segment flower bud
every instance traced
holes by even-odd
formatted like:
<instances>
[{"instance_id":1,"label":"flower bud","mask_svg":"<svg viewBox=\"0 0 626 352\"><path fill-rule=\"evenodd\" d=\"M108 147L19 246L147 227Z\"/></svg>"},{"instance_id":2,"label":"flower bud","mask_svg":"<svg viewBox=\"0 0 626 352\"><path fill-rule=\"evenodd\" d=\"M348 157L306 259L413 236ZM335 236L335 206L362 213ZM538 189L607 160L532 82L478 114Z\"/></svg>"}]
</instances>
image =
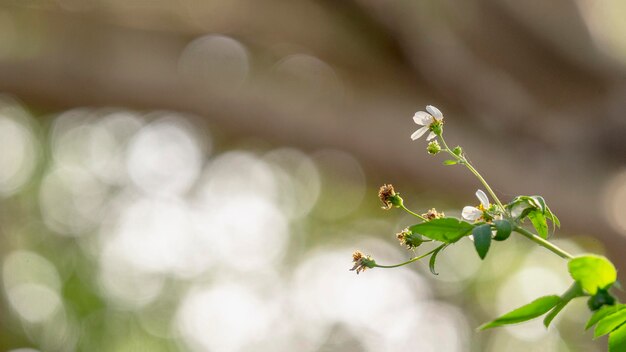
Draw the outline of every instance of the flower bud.
<instances>
[{"instance_id":1,"label":"flower bud","mask_svg":"<svg viewBox=\"0 0 626 352\"><path fill-rule=\"evenodd\" d=\"M455 155L460 156L462 155L463 151L463 150L460 146L456 146L452 151Z\"/></svg>"},{"instance_id":2,"label":"flower bud","mask_svg":"<svg viewBox=\"0 0 626 352\"><path fill-rule=\"evenodd\" d=\"M615 305L615 299L612 295L608 293L608 291L603 289L599 289L596 294L589 298L588 303L587 301L588 306L591 311L595 311L599 309L605 305Z\"/></svg>"},{"instance_id":3,"label":"flower bud","mask_svg":"<svg viewBox=\"0 0 626 352\"><path fill-rule=\"evenodd\" d=\"M399 194L395 192L393 185L389 184L385 184L380 187L378 195L381 200L383 204L382 209L388 210L395 206L395 207L399 207L403 206L403 201Z\"/></svg>"},{"instance_id":4,"label":"flower bud","mask_svg":"<svg viewBox=\"0 0 626 352\"><path fill-rule=\"evenodd\" d=\"M430 142L427 147L427 152L432 155L436 155L437 154L441 151L441 147L438 142L437 140L434 140Z\"/></svg>"}]
</instances>

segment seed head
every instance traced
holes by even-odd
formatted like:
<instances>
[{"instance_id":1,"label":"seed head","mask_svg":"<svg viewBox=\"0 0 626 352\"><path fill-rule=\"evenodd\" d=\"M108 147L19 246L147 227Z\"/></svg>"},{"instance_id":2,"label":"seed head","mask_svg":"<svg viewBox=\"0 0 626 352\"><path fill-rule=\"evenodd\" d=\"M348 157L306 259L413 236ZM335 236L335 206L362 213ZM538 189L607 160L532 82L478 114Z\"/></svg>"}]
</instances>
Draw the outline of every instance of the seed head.
<instances>
[{"instance_id":1,"label":"seed head","mask_svg":"<svg viewBox=\"0 0 626 352\"><path fill-rule=\"evenodd\" d=\"M378 195L383 204L382 209L388 210L395 206L395 207L399 207L403 205L403 201L399 194L395 192L394 188L392 184L385 184L380 187Z\"/></svg>"},{"instance_id":2,"label":"seed head","mask_svg":"<svg viewBox=\"0 0 626 352\"><path fill-rule=\"evenodd\" d=\"M424 242L423 238L420 234L414 233L408 228L405 228L404 230L396 234L397 239L399 240L400 244L408 249L413 249L418 247Z\"/></svg>"},{"instance_id":3,"label":"seed head","mask_svg":"<svg viewBox=\"0 0 626 352\"><path fill-rule=\"evenodd\" d=\"M426 213L422 214L422 216L429 220L437 219L445 217L445 213L441 212L437 212L435 208L433 208L429 210Z\"/></svg>"},{"instance_id":4,"label":"seed head","mask_svg":"<svg viewBox=\"0 0 626 352\"><path fill-rule=\"evenodd\" d=\"M366 270L366 269L375 267L376 265L375 261L370 257L372 256L366 256L361 252L357 250L352 254L354 265L350 270L351 271L355 271L355 269L357 274L361 272Z\"/></svg>"}]
</instances>

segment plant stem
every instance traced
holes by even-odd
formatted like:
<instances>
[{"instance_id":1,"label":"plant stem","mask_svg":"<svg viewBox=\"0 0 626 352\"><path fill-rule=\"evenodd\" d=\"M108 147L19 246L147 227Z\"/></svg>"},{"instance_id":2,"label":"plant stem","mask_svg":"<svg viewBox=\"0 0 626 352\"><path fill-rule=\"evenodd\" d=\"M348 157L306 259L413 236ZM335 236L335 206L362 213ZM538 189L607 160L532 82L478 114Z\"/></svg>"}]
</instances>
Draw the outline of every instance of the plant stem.
<instances>
[{"instance_id":1,"label":"plant stem","mask_svg":"<svg viewBox=\"0 0 626 352\"><path fill-rule=\"evenodd\" d=\"M408 213L412 215L417 217L423 221L427 221L428 220L424 217L412 211L407 208L402 204L400 207Z\"/></svg>"},{"instance_id":2,"label":"plant stem","mask_svg":"<svg viewBox=\"0 0 626 352\"><path fill-rule=\"evenodd\" d=\"M562 258L567 259L572 259L573 257L572 255L555 245L537 235L536 235L529 231L519 226L515 226L514 231L518 232L532 241L558 255Z\"/></svg>"},{"instance_id":3,"label":"plant stem","mask_svg":"<svg viewBox=\"0 0 626 352\"><path fill-rule=\"evenodd\" d=\"M411 259L405 262L399 264L393 265L382 265L376 264L376 267L385 268L393 268L403 266L419 260L424 258L432 254L439 249L448 245L449 244L445 243L436 248L420 256Z\"/></svg>"},{"instance_id":4,"label":"plant stem","mask_svg":"<svg viewBox=\"0 0 626 352\"><path fill-rule=\"evenodd\" d=\"M446 152L466 166L479 180L485 187L491 196L495 201L502 211L506 213L506 209L505 208L495 193L486 181L482 176L471 164L465 157L459 156L454 153L448 146L443 137L443 135L439 136L439 137L444 147Z\"/></svg>"},{"instance_id":5,"label":"plant stem","mask_svg":"<svg viewBox=\"0 0 626 352\"><path fill-rule=\"evenodd\" d=\"M442 135L438 135L445 149L445 151L458 161L466 166L479 180L484 186L500 208L504 213L508 213L505 208L493 190L482 176L471 164L464 156L457 155L449 148ZM514 231L518 232L532 241L556 254L562 258L567 259L573 259L572 255L555 245L535 234L519 226L515 226Z\"/></svg>"}]
</instances>

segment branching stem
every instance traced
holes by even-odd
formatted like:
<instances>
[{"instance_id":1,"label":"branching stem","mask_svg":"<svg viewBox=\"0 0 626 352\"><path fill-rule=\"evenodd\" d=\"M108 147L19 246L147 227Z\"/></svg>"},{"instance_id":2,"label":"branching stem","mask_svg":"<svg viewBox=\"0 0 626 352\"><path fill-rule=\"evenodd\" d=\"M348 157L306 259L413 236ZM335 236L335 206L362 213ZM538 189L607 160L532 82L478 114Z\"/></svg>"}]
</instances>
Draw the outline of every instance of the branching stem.
<instances>
[{"instance_id":1,"label":"branching stem","mask_svg":"<svg viewBox=\"0 0 626 352\"><path fill-rule=\"evenodd\" d=\"M506 209L490 186L482 176L471 164L465 157L464 155L457 155L449 148L442 135L438 135L443 145L444 150L458 162L466 166L470 172L472 172L484 186L502 211L506 214L508 213ZM532 241L556 254L562 258L567 259L573 259L572 255L557 246L537 235L519 226L515 226L514 230Z\"/></svg>"},{"instance_id":2,"label":"branching stem","mask_svg":"<svg viewBox=\"0 0 626 352\"><path fill-rule=\"evenodd\" d=\"M424 258L432 254L441 248L450 245L446 243L445 243L428 252L420 256L411 259L405 262L399 264L393 265L382 265L376 264L376 267L385 268L393 268L403 266L414 262Z\"/></svg>"},{"instance_id":3,"label":"branching stem","mask_svg":"<svg viewBox=\"0 0 626 352\"><path fill-rule=\"evenodd\" d=\"M428 220L424 217L412 211L407 208L402 204L400 207L408 213L416 217L417 217L423 221L427 221Z\"/></svg>"},{"instance_id":4,"label":"branching stem","mask_svg":"<svg viewBox=\"0 0 626 352\"><path fill-rule=\"evenodd\" d=\"M460 163L466 166L478 179L482 183L501 210L506 214L506 210L505 208L495 193L486 181L482 176L471 164L463 155L458 155L453 152L448 146L442 134L439 137L444 147L444 150L454 158Z\"/></svg>"}]
</instances>

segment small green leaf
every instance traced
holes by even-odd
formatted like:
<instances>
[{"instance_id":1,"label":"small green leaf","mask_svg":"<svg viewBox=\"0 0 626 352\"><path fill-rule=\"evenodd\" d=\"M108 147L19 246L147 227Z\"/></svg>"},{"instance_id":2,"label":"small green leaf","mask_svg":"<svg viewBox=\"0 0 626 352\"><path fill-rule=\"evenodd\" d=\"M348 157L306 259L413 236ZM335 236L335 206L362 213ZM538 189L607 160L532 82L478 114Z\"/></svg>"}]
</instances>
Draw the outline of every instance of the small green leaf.
<instances>
[{"instance_id":1,"label":"small green leaf","mask_svg":"<svg viewBox=\"0 0 626 352\"><path fill-rule=\"evenodd\" d=\"M488 323L482 325L479 329L484 330L490 328L527 321L540 316L546 313L560 302L561 298L555 295L551 295L542 297L541 297L528 304L514 310Z\"/></svg>"},{"instance_id":2,"label":"small green leaf","mask_svg":"<svg viewBox=\"0 0 626 352\"><path fill-rule=\"evenodd\" d=\"M546 213L547 217L551 220L556 227L560 228L560 221L556 216L550 209L550 208L546 206Z\"/></svg>"},{"instance_id":3,"label":"small green leaf","mask_svg":"<svg viewBox=\"0 0 626 352\"><path fill-rule=\"evenodd\" d=\"M494 240L499 241L503 241L507 239L510 235L512 231L512 227L511 223L507 220L495 220L494 223L495 227L497 231Z\"/></svg>"},{"instance_id":4,"label":"small green leaf","mask_svg":"<svg viewBox=\"0 0 626 352\"><path fill-rule=\"evenodd\" d=\"M622 352L626 351L626 325L623 325L614 331L609 335L608 345L608 352Z\"/></svg>"},{"instance_id":5,"label":"small green leaf","mask_svg":"<svg viewBox=\"0 0 626 352\"><path fill-rule=\"evenodd\" d=\"M532 207L537 209L541 209L541 204L536 198L528 196L518 196L519 199L525 201Z\"/></svg>"},{"instance_id":6,"label":"small green leaf","mask_svg":"<svg viewBox=\"0 0 626 352\"><path fill-rule=\"evenodd\" d=\"M484 224L479 226L478 226L473 229L472 234L474 238L474 245L478 254L481 259L484 259L490 247L491 241L491 226L488 224Z\"/></svg>"},{"instance_id":7,"label":"small green leaf","mask_svg":"<svg viewBox=\"0 0 626 352\"><path fill-rule=\"evenodd\" d=\"M543 322L545 327L548 328L550 324L553 320L568 303L573 299L578 297L585 296L579 283L575 281L566 292L561 296L561 300L545 317Z\"/></svg>"},{"instance_id":8,"label":"small green leaf","mask_svg":"<svg viewBox=\"0 0 626 352\"><path fill-rule=\"evenodd\" d=\"M458 164L458 161L456 160L446 160L442 163L445 165L453 165Z\"/></svg>"},{"instance_id":9,"label":"small green leaf","mask_svg":"<svg viewBox=\"0 0 626 352\"><path fill-rule=\"evenodd\" d=\"M612 314L610 314L605 317L598 322L594 332L594 339L610 333L618 327L626 322L626 310L622 309Z\"/></svg>"},{"instance_id":10,"label":"small green leaf","mask_svg":"<svg viewBox=\"0 0 626 352\"><path fill-rule=\"evenodd\" d=\"M531 212L527 215L540 237L547 240L548 234L548 230L546 218L544 214L542 214L540 210L531 211Z\"/></svg>"},{"instance_id":11,"label":"small green leaf","mask_svg":"<svg viewBox=\"0 0 626 352\"><path fill-rule=\"evenodd\" d=\"M587 330L604 318L618 311L626 308L626 305L620 304L619 305L609 306L605 306L594 312L594 313L590 318L585 326L585 330Z\"/></svg>"},{"instance_id":12,"label":"small green leaf","mask_svg":"<svg viewBox=\"0 0 626 352\"><path fill-rule=\"evenodd\" d=\"M438 275L438 274L435 270L436 257L441 251L447 247L447 245L445 244L435 249L429 260L429 268L432 274L434 275Z\"/></svg>"},{"instance_id":13,"label":"small green leaf","mask_svg":"<svg viewBox=\"0 0 626 352\"><path fill-rule=\"evenodd\" d=\"M530 197L526 196L516 196L511 202L506 205L510 212L515 215L517 219L523 219L531 212L537 208L529 202L531 202ZM536 202L533 199L532 202Z\"/></svg>"},{"instance_id":14,"label":"small green leaf","mask_svg":"<svg viewBox=\"0 0 626 352\"><path fill-rule=\"evenodd\" d=\"M612 285L616 280L617 274L615 267L609 260L602 256L594 255L585 255L571 259L568 263L568 269L572 278L580 283L583 289L592 295L595 295L598 289L606 289Z\"/></svg>"},{"instance_id":15,"label":"small green leaf","mask_svg":"<svg viewBox=\"0 0 626 352\"><path fill-rule=\"evenodd\" d=\"M547 206L546 207L546 203L543 197L539 196L533 196L529 198L532 198L538 206L538 209L540 209L543 215L544 214L545 214Z\"/></svg>"},{"instance_id":16,"label":"small green leaf","mask_svg":"<svg viewBox=\"0 0 626 352\"><path fill-rule=\"evenodd\" d=\"M449 218L444 218L434 219L429 221L414 225L409 228L412 232L417 233L434 240L446 243L452 243L457 241L469 233L475 226L471 224L454 218L447 217Z\"/></svg>"}]
</instances>

